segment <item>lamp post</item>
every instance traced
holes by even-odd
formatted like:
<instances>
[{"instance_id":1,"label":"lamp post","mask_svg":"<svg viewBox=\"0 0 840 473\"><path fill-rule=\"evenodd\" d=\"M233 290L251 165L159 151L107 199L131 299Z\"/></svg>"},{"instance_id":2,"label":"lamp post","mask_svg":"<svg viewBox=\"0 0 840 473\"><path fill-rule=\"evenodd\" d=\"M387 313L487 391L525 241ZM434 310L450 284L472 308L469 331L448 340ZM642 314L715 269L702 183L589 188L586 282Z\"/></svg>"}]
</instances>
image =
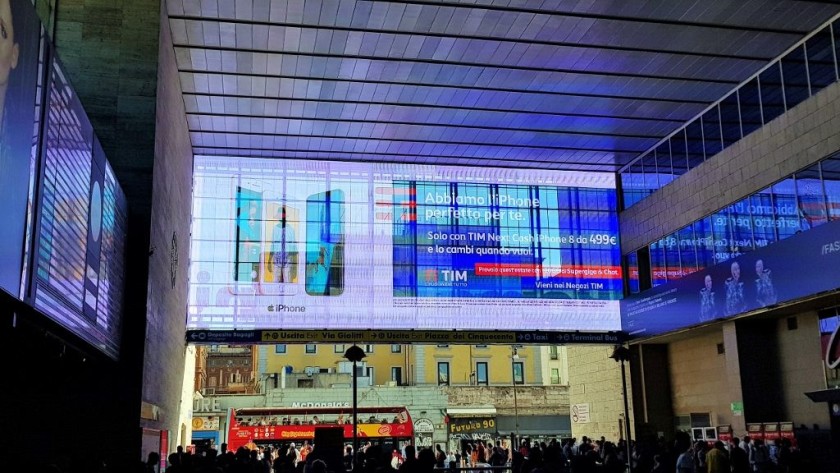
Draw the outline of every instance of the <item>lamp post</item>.
<instances>
[{"instance_id":1,"label":"lamp post","mask_svg":"<svg viewBox=\"0 0 840 473\"><path fill-rule=\"evenodd\" d=\"M359 449L358 430L358 413L357 390L357 382L358 378L357 369L357 362L361 361L366 355L364 350L354 344L345 351L344 357L353 363L352 367L353 371L352 376L352 404L353 426L353 470L358 471L357 467L359 462L358 449Z\"/></svg>"},{"instance_id":2,"label":"lamp post","mask_svg":"<svg viewBox=\"0 0 840 473\"><path fill-rule=\"evenodd\" d=\"M625 361L629 362L631 353L629 348L622 345L616 345L612 354L610 357L620 364L621 369L622 389L624 409L624 419L626 443L626 449L627 467L629 472L632 473L632 467L630 441L630 425L628 397L625 369Z\"/></svg>"},{"instance_id":3,"label":"lamp post","mask_svg":"<svg viewBox=\"0 0 840 473\"><path fill-rule=\"evenodd\" d=\"M518 448L519 440L519 424L518 409L516 381L516 362L519 358L517 349L514 345L512 348L511 364L512 376L512 385L514 402L515 424L516 443L513 447Z\"/></svg>"}]
</instances>

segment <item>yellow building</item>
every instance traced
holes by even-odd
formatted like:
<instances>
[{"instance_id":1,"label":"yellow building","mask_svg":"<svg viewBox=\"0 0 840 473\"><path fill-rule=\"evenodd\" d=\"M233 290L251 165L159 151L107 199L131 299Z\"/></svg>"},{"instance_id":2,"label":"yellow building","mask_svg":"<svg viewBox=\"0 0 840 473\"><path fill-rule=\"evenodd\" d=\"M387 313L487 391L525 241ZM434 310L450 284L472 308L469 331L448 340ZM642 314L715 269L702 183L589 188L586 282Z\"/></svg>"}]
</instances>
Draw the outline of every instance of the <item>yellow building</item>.
<instances>
[{"instance_id":1,"label":"yellow building","mask_svg":"<svg viewBox=\"0 0 840 473\"><path fill-rule=\"evenodd\" d=\"M370 385L510 385L514 383L526 385L567 385L566 347L550 346L467 345L430 345L366 344L361 346L367 355L360 365L359 374L369 379ZM258 371L270 375L276 373L286 375L304 373L308 375L350 372L343 354L350 345L317 343L319 344L285 344L260 346Z\"/></svg>"}]
</instances>

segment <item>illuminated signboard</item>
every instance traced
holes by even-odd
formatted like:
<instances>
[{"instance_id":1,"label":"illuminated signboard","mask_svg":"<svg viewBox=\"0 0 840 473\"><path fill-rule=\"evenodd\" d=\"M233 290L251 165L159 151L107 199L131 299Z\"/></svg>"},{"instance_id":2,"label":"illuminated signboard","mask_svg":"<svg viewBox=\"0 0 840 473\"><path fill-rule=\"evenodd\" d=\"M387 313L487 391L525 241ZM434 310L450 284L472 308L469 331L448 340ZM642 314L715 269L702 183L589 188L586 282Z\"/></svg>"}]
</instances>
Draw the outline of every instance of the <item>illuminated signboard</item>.
<instances>
[{"instance_id":1,"label":"illuminated signboard","mask_svg":"<svg viewBox=\"0 0 840 473\"><path fill-rule=\"evenodd\" d=\"M190 291L187 324L193 330L266 329L586 330L591 331L620 330L618 304L622 289L613 174L431 166L198 157L195 163Z\"/></svg>"},{"instance_id":2,"label":"illuminated signboard","mask_svg":"<svg viewBox=\"0 0 840 473\"><path fill-rule=\"evenodd\" d=\"M840 285L840 243L837 238L840 221L832 221L722 263L693 273L681 279L661 285L622 300L623 330L630 336L643 338L718 320L732 318L748 312L779 305L822 292L836 290Z\"/></svg>"},{"instance_id":3,"label":"illuminated signboard","mask_svg":"<svg viewBox=\"0 0 840 473\"><path fill-rule=\"evenodd\" d=\"M125 267L125 243L127 231L127 205L126 200L77 96L57 59L52 65L46 119L45 142L43 148L37 223L35 228L34 249L35 260L31 299L35 307L72 332L113 358L118 356Z\"/></svg>"},{"instance_id":4,"label":"illuminated signboard","mask_svg":"<svg viewBox=\"0 0 840 473\"><path fill-rule=\"evenodd\" d=\"M12 0L0 3L0 18L3 22L3 30L0 39L0 213L3 219L0 232L0 288L17 297L21 294L21 279L24 261L24 241L28 216L31 209L31 186L33 174L33 152L37 147L37 132L36 95L38 91L39 73L40 24L31 2L27 0Z\"/></svg>"}]
</instances>

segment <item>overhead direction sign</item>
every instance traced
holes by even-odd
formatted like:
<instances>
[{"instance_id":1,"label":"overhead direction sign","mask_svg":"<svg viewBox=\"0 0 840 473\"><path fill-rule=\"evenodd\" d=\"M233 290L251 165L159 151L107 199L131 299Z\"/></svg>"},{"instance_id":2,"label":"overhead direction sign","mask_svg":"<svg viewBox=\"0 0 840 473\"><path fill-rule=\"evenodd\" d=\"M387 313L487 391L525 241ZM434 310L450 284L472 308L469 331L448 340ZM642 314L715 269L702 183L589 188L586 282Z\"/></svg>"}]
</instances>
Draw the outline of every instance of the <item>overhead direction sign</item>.
<instances>
[{"instance_id":1,"label":"overhead direction sign","mask_svg":"<svg viewBox=\"0 0 840 473\"><path fill-rule=\"evenodd\" d=\"M187 342L193 344L246 344L309 343L317 342L334 343L388 343L411 344L415 343L456 344L620 344L624 339L622 332L577 332L519 331L442 331L420 330L399 331L389 330L229 330L223 331L193 330L187 332Z\"/></svg>"}]
</instances>

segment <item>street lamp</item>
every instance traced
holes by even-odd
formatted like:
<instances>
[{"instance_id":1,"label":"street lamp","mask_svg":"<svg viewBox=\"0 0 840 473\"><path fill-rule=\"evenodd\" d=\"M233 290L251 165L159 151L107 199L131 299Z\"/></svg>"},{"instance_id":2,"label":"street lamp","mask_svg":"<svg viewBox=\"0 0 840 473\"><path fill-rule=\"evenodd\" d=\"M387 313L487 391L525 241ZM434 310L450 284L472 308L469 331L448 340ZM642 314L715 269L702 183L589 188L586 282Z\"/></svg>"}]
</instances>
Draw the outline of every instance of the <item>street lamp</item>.
<instances>
[{"instance_id":1,"label":"street lamp","mask_svg":"<svg viewBox=\"0 0 840 473\"><path fill-rule=\"evenodd\" d=\"M629 362L631 353L629 348L622 345L616 345L612 354L610 357L621 364L622 389L624 408L624 419L626 442L626 454L628 471L632 473L632 467L630 441L630 425L627 384L626 385L625 362Z\"/></svg>"},{"instance_id":2,"label":"street lamp","mask_svg":"<svg viewBox=\"0 0 840 473\"><path fill-rule=\"evenodd\" d=\"M512 372L512 385L514 401L515 425L515 429L516 439L514 447L518 449L519 437L519 424L518 409L517 394L516 383L517 385L516 376L516 363L519 359L519 355L516 346L512 346L512 354L511 358L512 362L511 366Z\"/></svg>"},{"instance_id":3,"label":"street lamp","mask_svg":"<svg viewBox=\"0 0 840 473\"><path fill-rule=\"evenodd\" d=\"M353 470L360 471L357 468L359 461L358 419L357 384L358 377L357 368L357 363L366 357L364 350L354 344L345 351L344 358L353 363L352 368L352 404L353 426Z\"/></svg>"}]
</instances>

